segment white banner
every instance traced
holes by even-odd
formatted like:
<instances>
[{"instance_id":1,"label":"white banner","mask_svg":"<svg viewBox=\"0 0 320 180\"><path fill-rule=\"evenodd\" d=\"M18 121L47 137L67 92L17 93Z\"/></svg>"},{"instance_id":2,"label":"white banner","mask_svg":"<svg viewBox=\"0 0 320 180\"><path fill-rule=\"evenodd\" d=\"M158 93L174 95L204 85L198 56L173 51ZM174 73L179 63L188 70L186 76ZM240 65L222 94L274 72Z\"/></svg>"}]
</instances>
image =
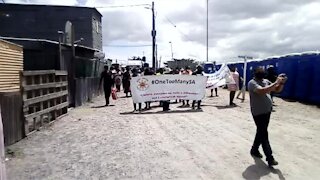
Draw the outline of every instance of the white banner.
<instances>
[{"instance_id":1,"label":"white banner","mask_svg":"<svg viewBox=\"0 0 320 180\"><path fill-rule=\"evenodd\" d=\"M227 65L225 64L223 64L220 69L216 72L212 74L205 74L204 72L204 76L208 77L207 83L206 86L207 89L212 89L217 88L224 85L229 84L235 84L235 82L231 75L230 71Z\"/></svg>"},{"instance_id":2,"label":"white banner","mask_svg":"<svg viewBox=\"0 0 320 180\"><path fill-rule=\"evenodd\" d=\"M175 99L188 100L200 100L204 98L205 94L205 88L207 80L207 77L202 76L172 75L160 75L158 76L145 76L133 77L131 81L131 90L134 103L150 102L154 101L177 100Z\"/></svg>"}]
</instances>

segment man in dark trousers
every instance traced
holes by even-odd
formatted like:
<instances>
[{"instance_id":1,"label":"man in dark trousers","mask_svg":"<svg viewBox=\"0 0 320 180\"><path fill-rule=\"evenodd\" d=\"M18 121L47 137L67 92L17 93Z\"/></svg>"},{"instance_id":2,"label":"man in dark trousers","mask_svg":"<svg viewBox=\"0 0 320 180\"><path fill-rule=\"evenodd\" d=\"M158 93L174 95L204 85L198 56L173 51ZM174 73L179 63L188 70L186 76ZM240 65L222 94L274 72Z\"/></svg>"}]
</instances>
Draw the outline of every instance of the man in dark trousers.
<instances>
[{"instance_id":1,"label":"man in dark trousers","mask_svg":"<svg viewBox=\"0 0 320 180\"><path fill-rule=\"evenodd\" d=\"M250 101L251 111L255 123L257 128L255 139L252 148L250 152L252 156L258 158L263 158L259 151L259 146L262 145L263 150L266 157L267 162L270 167L279 164L272 155L272 150L269 142L268 133L268 127L272 110L272 102L270 94L272 92L281 92L285 83L287 79L284 74L279 75L274 83L273 83L268 80L263 78L267 75L266 74L263 67L257 67L254 72L254 78L249 82L248 86L250 97Z\"/></svg>"},{"instance_id":2,"label":"man in dark trousers","mask_svg":"<svg viewBox=\"0 0 320 180\"><path fill-rule=\"evenodd\" d=\"M144 76L150 76L154 75L153 71L148 67L146 67L144 71ZM151 102L145 102L146 108L145 106L145 110L150 110L151 108Z\"/></svg>"},{"instance_id":3,"label":"man in dark trousers","mask_svg":"<svg viewBox=\"0 0 320 180\"><path fill-rule=\"evenodd\" d=\"M105 95L106 105L104 106L108 106L109 105L109 101L112 89L112 86L113 88L115 82L111 71L114 69L112 68L111 67L109 72L108 67L109 66L104 66L104 70L101 74L100 82L99 85L99 89L101 88L102 82L103 80L103 86Z\"/></svg>"},{"instance_id":4,"label":"man in dark trousers","mask_svg":"<svg viewBox=\"0 0 320 180\"><path fill-rule=\"evenodd\" d=\"M211 73L215 73L217 70L216 66L216 62L214 62L213 65L214 65ZM218 97L218 88L213 89L216 91L215 92L216 97ZM209 97L213 97L213 90L212 88L211 90L211 96Z\"/></svg>"},{"instance_id":5,"label":"man in dark trousers","mask_svg":"<svg viewBox=\"0 0 320 180\"><path fill-rule=\"evenodd\" d=\"M160 106L164 107L163 108L163 111L168 112L166 111L170 111L170 100L166 101L160 101ZM159 75L163 75L164 73L164 69L160 68L159 71Z\"/></svg>"},{"instance_id":6,"label":"man in dark trousers","mask_svg":"<svg viewBox=\"0 0 320 180\"><path fill-rule=\"evenodd\" d=\"M202 76L203 70L202 66L197 66L197 70L195 72L194 71L192 75ZM201 105L201 100L197 100L199 101L193 101L192 105L192 109L195 109L195 105L197 102L197 110L202 110Z\"/></svg>"}]
</instances>

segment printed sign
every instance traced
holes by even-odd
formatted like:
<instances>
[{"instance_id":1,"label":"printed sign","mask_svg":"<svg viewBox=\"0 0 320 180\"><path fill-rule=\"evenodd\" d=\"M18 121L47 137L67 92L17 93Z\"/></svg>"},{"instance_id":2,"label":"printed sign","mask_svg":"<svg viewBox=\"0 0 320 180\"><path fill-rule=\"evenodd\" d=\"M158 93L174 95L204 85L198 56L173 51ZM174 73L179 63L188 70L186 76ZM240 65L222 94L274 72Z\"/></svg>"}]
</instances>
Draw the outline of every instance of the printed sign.
<instances>
[{"instance_id":1,"label":"printed sign","mask_svg":"<svg viewBox=\"0 0 320 180\"><path fill-rule=\"evenodd\" d=\"M213 89L218 87L223 86L227 84L235 84L235 82L233 78L231 76L230 70L226 64L223 64L220 69L216 72L212 74L205 74L204 72L204 76L208 77L206 88L209 89Z\"/></svg>"},{"instance_id":2,"label":"printed sign","mask_svg":"<svg viewBox=\"0 0 320 180\"><path fill-rule=\"evenodd\" d=\"M150 102L157 101L174 100L178 99L185 100L200 100L204 98L205 94L205 88L207 80L207 77L201 76L196 76L174 75L161 75L159 76L145 76L133 77L131 81L131 87L132 95L134 103Z\"/></svg>"}]
</instances>

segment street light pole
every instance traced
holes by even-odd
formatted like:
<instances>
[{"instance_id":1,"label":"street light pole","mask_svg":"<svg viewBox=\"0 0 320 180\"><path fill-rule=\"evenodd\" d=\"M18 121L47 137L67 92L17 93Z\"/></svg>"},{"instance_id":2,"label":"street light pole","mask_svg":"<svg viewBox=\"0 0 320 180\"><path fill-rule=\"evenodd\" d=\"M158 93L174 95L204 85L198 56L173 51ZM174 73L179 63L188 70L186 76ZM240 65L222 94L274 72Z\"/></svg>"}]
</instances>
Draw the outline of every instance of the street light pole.
<instances>
[{"instance_id":1,"label":"street light pole","mask_svg":"<svg viewBox=\"0 0 320 180\"><path fill-rule=\"evenodd\" d=\"M155 22L154 4L154 2L152 2L152 34L151 32L152 36L152 66L155 71L156 69L156 61L155 52L156 46L155 48L156 44L156 37Z\"/></svg>"},{"instance_id":2,"label":"street light pole","mask_svg":"<svg viewBox=\"0 0 320 180\"><path fill-rule=\"evenodd\" d=\"M158 67L158 46L156 43L155 51L156 50L155 55L156 59L155 57L155 69L159 68Z\"/></svg>"},{"instance_id":3,"label":"street light pole","mask_svg":"<svg viewBox=\"0 0 320 180\"><path fill-rule=\"evenodd\" d=\"M169 42L171 46L171 60L173 61L174 60L173 55L173 46L171 41Z\"/></svg>"},{"instance_id":4,"label":"street light pole","mask_svg":"<svg viewBox=\"0 0 320 180\"><path fill-rule=\"evenodd\" d=\"M206 41L206 59L208 63L209 60L209 34L208 29L209 29L208 25L209 21L209 0L207 0L207 10L206 27L207 31L206 34L207 32Z\"/></svg>"},{"instance_id":5,"label":"street light pole","mask_svg":"<svg viewBox=\"0 0 320 180\"><path fill-rule=\"evenodd\" d=\"M172 41L169 42L171 46L171 60L175 62L176 68L178 67L178 63L177 60L174 59L173 54L173 45Z\"/></svg>"},{"instance_id":6,"label":"street light pole","mask_svg":"<svg viewBox=\"0 0 320 180\"><path fill-rule=\"evenodd\" d=\"M247 76L246 78L247 72L247 60L249 59L253 59L253 57L245 56L237 56L240 58L244 59L244 65L243 78L244 76L243 80L243 84L241 92L242 94L242 102L244 102L245 98L246 84L246 80Z\"/></svg>"}]
</instances>

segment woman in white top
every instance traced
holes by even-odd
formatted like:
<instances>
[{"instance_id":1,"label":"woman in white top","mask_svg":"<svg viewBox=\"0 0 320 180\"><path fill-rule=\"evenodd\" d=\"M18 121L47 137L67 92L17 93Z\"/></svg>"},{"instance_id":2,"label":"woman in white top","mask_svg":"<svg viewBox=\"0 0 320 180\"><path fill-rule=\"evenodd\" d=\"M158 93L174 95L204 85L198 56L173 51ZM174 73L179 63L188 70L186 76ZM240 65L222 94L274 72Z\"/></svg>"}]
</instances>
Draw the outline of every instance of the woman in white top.
<instances>
[{"instance_id":1,"label":"woman in white top","mask_svg":"<svg viewBox=\"0 0 320 180\"><path fill-rule=\"evenodd\" d=\"M239 90L239 73L237 72L235 67L234 66L230 68L231 74L231 78L233 78L234 82L230 84L228 84L228 89L230 92L230 98L229 105L232 106L236 106L236 105L233 101L237 90Z\"/></svg>"}]
</instances>

